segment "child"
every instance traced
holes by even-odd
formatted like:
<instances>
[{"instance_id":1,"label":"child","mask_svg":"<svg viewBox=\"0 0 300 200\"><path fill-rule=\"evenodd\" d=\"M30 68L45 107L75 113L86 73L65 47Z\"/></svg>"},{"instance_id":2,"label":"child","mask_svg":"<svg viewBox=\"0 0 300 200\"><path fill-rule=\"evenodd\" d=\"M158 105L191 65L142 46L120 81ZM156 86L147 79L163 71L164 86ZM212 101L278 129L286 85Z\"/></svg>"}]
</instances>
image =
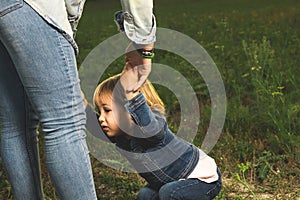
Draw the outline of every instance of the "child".
<instances>
[{"instance_id":1,"label":"child","mask_svg":"<svg viewBox=\"0 0 300 200\"><path fill-rule=\"evenodd\" d=\"M138 192L138 199L144 200L151 199L165 199L213 199L220 192L222 183L221 176L214 160L208 156L202 151L193 145L175 136L168 128L166 120L164 116L164 105L151 83L147 80L141 88L136 92L125 92L123 88L128 88L137 82L137 67L132 67L127 63L123 72L107 79L98 85L94 93L94 102L96 109L99 113L98 121L103 131L110 141L116 144L117 148L123 156L125 156L142 177L146 180L148 184Z\"/></svg>"}]
</instances>

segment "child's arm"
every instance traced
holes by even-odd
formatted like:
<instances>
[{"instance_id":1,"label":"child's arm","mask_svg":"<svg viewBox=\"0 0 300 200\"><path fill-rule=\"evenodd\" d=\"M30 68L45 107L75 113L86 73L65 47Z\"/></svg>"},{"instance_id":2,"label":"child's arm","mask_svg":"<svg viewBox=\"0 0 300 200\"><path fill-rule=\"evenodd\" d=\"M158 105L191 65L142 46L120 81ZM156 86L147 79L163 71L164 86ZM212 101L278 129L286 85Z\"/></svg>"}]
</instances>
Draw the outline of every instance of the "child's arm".
<instances>
[{"instance_id":1,"label":"child's arm","mask_svg":"<svg viewBox=\"0 0 300 200\"><path fill-rule=\"evenodd\" d=\"M144 95L140 92L140 93L130 100L125 104L125 107L127 111L131 116L134 122L134 128L132 134L134 137L141 138L149 142L148 145L156 145L160 143L164 140L166 133L168 129L165 117L161 115L161 114L157 112L153 112L146 102Z\"/></svg>"},{"instance_id":2,"label":"child's arm","mask_svg":"<svg viewBox=\"0 0 300 200\"><path fill-rule=\"evenodd\" d=\"M121 84L125 91L125 96L127 100L129 100L136 96L139 92L138 90L136 91L128 90L128 88L130 88L135 85L136 85L139 80L138 77L138 67L133 67L127 62L124 69L122 73L122 75L120 79Z\"/></svg>"},{"instance_id":3,"label":"child's arm","mask_svg":"<svg viewBox=\"0 0 300 200\"><path fill-rule=\"evenodd\" d=\"M132 133L135 137L147 139L152 143L159 143L163 139L165 135L165 131L167 131L167 124L164 116L158 113L154 113L148 105L145 98L143 94L139 92L131 92L125 91L125 95L127 99L127 103L125 105L126 110L131 116L134 120L136 127L139 131ZM131 66L126 66L120 79L123 87L125 87L135 83L136 79L136 69L129 67Z\"/></svg>"}]
</instances>

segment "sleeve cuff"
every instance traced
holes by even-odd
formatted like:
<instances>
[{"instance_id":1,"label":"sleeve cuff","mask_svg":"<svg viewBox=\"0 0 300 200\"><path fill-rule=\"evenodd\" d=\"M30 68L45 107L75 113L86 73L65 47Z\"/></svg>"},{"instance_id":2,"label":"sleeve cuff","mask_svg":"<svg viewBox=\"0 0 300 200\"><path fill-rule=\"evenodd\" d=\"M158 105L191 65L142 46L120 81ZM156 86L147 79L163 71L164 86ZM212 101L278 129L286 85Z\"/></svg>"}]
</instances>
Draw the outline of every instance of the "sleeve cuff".
<instances>
[{"instance_id":1,"label":"sleeve cuff","mask_svg":"<svg viewBox=\"0 0 300 200\"><path fill-rule=\"evenodd\" d=\"M149 29L149 27L137 27L134 23L133 18L130 14L129 12L128 12L119 11L115 13L114 20L117 26L119 31L125 32L126 36L132 41L138 44L144 45L154 43L156 40L156 20L154 15L152 15L152 25Z\"/></svg>"}]
</instances>

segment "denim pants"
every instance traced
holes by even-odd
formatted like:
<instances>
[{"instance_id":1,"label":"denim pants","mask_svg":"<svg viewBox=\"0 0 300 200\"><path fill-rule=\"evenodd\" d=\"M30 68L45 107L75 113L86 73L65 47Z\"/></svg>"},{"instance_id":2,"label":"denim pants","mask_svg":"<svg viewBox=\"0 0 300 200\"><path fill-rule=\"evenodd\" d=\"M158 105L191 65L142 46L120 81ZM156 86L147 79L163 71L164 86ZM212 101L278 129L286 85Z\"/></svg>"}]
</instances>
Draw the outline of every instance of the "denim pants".
<instances>
[{"instance_id":1,"label":"denim pants","mask_svg":"<svg viewBox=\"0 0 300 200\"><path fill-rule=\"evenodd\" d=\"M176 181L171 182L164 185L158 191L146 186L139 191L138 196L138 200L210 200L216 197L220 191L222 186L221 174L218 169L219 180L212 183L207 183L195 178Z\"/></svg>"},{"instance_id":2,"label":"denim pants","mask_svg":"<svg viewBox=\"0 0 300 200\"><path fill-rule=\"evenodd\" d=\"M96 199L95 190L89 154L85 138L85 127L86 119L83 101L81 94L74 51L71 45L59 32L44 21L31 7L19 0L1 0L0 5L0 106L1 140L1 154L6 173L12 186L14 199L43 199L39 174L37 146L37 128L39 122L44 133L46 161L47 168L53 184L60 199L81 200L89 200ZM10 3L18 6L9 8Z\"/></svg>"}]
</instances>

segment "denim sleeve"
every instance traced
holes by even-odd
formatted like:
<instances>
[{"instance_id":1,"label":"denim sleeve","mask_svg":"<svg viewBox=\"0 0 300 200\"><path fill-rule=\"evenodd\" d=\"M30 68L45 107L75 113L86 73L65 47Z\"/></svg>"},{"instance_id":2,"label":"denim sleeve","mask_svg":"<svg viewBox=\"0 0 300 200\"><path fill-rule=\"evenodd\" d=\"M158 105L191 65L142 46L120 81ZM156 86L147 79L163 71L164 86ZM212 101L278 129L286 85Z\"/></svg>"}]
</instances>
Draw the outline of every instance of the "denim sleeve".
<instances>
[{"instance_id":1,"label":"denim sleeve","mask_svg":"<svg viewBox=\"0 0 300 200\"><path fill-rule=\"evenodd\" d=\"M155 17L153 14L153 0L121 0L122 8L123 10L115 14L115 21L119 27L120 31L125 31L126 35L129 39L137 44L147 44L154 43L156 39L156 22Z\"/></svg>"},{"instance_id":2,"label":"denim sleeve","mask_svg":"<svg viewBox=\"0 0 300 200\"><path fill-rule=\"evenodd\" d=\"M146 100L143 94L139 92L139 94L125 104L126 109L130 114L138 127L139 131L137 131L133 133L134 136L139 138L143 138L154 144L160 143L164 139L166 131L167 131L167 125L165 117L160 114L157 112L153 112L146 102Z\"/></svg>"}]
</instances>

